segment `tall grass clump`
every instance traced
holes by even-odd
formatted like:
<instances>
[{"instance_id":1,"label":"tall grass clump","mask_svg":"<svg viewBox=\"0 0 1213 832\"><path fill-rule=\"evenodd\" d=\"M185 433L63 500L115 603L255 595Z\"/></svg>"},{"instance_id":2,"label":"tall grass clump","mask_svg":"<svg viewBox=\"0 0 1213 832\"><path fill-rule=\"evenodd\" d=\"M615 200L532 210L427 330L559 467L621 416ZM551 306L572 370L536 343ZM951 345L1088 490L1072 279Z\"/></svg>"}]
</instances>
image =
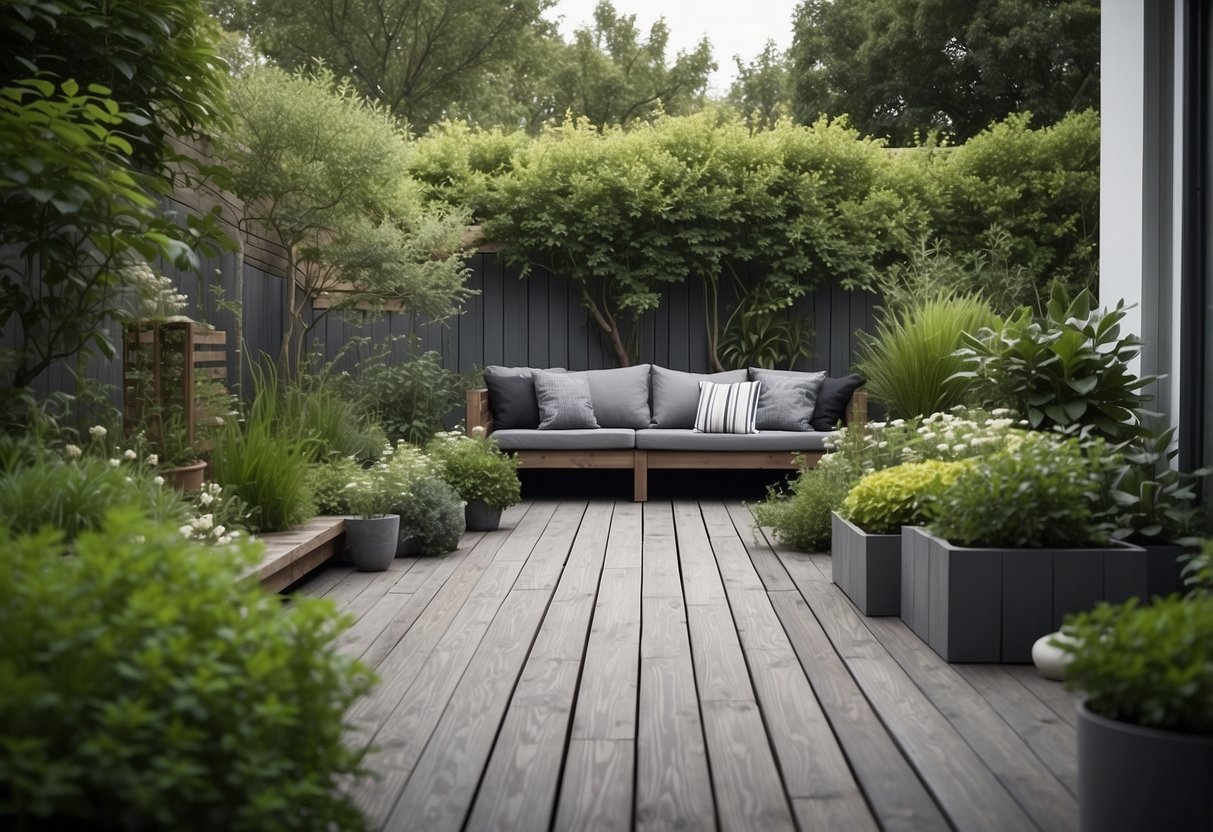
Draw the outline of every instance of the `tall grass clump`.
<instances>
[{"instance_id":1,"label":"tall grass clump","mask_svg":"<svg viewBox=\"0 0 1213 832\"><path fill-rule=\"evenodd\" d=\"M908 418L946 411L965 403L969 381L956 375L964 369L964 361L953 353L962 346L962 332L974 333L985 327L996 327L1001 322L985 300L969 295L915 298L898 309L888 310L877 326L876 335L864 337L856 370L868 379L867 387L871 397L883 403L892 417Z\"/></svg>"},{"instance_id":2,"label":"tall grass clump","mask_svg":"<svg viewBox=\"0 0 1213 832\"><path fill-rule=\"evenodd\" d=\"M218 434L211 455L212 475L224 488L233 490L251 509L249 519L250 529L255 532L281 531L305 521L314 513L308 468L321 444L312 436L293 433L289 424L284 422L280 384L274 369L254 367L252 372L254 397L242 422L229 420Z\"/></svg>"},{"instance_id":3,"label":"tall grass clump","mask_svg":"<svg viewBox=\"0 0 1213 832\"><path fill-rule=\"evenodd\" d=\"M323 376L318 380L297 382L282 387L278 419L280 430L285 433L313 438L317 443L316 454L317 458L352 457L360 461L371 461L378 458L387 440L384 430L365 415L357 405L329 380Z\"/></svg>"}]
</instances>

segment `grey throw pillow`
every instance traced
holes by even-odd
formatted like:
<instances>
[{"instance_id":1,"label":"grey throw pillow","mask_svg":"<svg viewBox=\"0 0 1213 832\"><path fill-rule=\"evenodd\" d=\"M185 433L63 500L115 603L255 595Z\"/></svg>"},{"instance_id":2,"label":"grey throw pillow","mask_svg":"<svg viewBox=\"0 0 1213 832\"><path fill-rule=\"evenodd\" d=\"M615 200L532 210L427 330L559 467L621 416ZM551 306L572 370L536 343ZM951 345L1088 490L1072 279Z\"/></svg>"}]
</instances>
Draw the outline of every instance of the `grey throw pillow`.
<instances>
[{"instance_id":1,"label":"grey throw pillow","mask_svg":"<svg viewBox=\"0 0 1213 832\"><path fill-rule=\"evenodd\" d=\"M746 370L736 370L713 374L700 374L677 371L653 365L651 369L652 403L652 428L689 429L694 427L700 393L699 382L728 383L748 381Z\"/></svg>"},{"instance_id":2,"label":"grey throw pillow","mask_svg":"<svg viewBox=\"0 0 1213 832\"><path fill-rule=\"evenodd\" d=\"M808 431L813 429L811 423L817 396L826 376L825 372L798 372L749 368L749 379L763 383L758 404L756 424L758 430Z\"/></svg>"},{"instance_id":3,"label":"grey throw pillow","mask_svg":"<svg viewBox=\"0 0 1213 832\"><path fill-rule=\"evenodd\" d=\"M649 382L650 364L602 370L591 370L584 373L589 383L595 418L600 427L642 429L650 427Z\"/></svg>"},{"instance_id":4,"label":"grey throw pillow","mask_svg":"<svg viewBox=\"0 0 1213 832\"><path fill-rule=\"evenodd\" d=\"M538 430L590 429L599 427L595 418L588 379L581 373L556 373L535 369L533 376L540 419Z\"/></svg>"}]
</instances>

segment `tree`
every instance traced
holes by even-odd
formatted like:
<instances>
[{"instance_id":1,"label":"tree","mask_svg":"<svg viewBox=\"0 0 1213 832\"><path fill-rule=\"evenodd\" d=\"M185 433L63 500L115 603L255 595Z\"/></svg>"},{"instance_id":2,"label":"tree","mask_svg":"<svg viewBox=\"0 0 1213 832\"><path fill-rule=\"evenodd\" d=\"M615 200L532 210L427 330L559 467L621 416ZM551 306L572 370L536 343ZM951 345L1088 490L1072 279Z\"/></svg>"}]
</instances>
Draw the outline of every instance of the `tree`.
<instances>
[{"instance_id":1,"label":"tree","mask_svg":"<svg viewBox=\"0 0 1213 832\"><path fill-rule=\"evenodd\" d=\"M587 117L595 125L626 125L635 119L649 119L658 114L680 115L695 111L700 107L710 74L716 66L706 37L690 53L680 52L669 65L666 58L670 30L662 17L651 26L647 39L642 40L634 15L618 15L609 0L601 0L595 8L593 25L576 30L566 64L555 76L557 95L574 115Z\"/></svg>"},{"instance_id":2,"label":"tree","mask_svg":"<svg viewBox=\"0 0 1213 832\"><path fill-rule=\"evenodd\" d=\"M812 122L820 115L849 115L853 124L866 134L889 137L894 144L904 145L931 131L944 131L962 142L994 121L1016 112L1031 111L1043 125L1056 123L1066 112L1099 106L1099 0L992 0L986 3L947 0L804 0L795 13L791 58L796 115L801 121Z\"/></svg>"},{"instance_id":3,"label":"tree","mask_svg":"<svg viewBox=\"0 0 1213 832\"><path fill-rule=\"evenodd\" d=\"M755 129L769 129L781 118L791 114L791 87L787 56L779 50L773 40L768 40L763 49L753 61L745 64L739 56L733 56L737 69L737 76L728 93L727 101L739 111Z\"/></svg>"},{"instance_id":4,"label":"tree","mask_svg":"<svg viewBox=\"0 0 1213 832\"><path fill-rule=\"evenodd\" d=\"M416 128L423 128L447 115L449 103L472 99L478 87L490 73L508 71L533 28L542 24L540 15L554 0L310 0L259 0L255 3L218 2L228 21L246 24L255 45L286 69L301 70L320 58L340 77L349 77L362 94L374 97Z\"/></svg>"},{"instance_id":5,"label":"tree","mask_svg":"<svg viewBox=\"0 0 1213 832\"><path fill-rule=\"evenodd\" d=\"M214 228L203 218L182 229L156 200L168 190L171 172L165 164L173 156L166 137L220 121L226 77L209 43L216 30L197 0L150 0L144 3L96 3L85 0L65 0L55 3L7 2L0 10L0 242L0 326L20 325L20 345L12 356L11 384L24 388L55 361L95 350L108 357L115 352L107 324L124 314L140 291L139 267L162 256L184 269L195 266L192 246Z\"/></svg>"},{"instance_id":6,"label":"tree","mask_svg":"<svg viewBox=\"0 0 1213 832\"><path fill-rule=\"evenodd\" d=\"M245 204L240 225L257 222L272 230L286 250L286 321L279 358L280 368L288 378L299 370L308 333L333 309L370 305L375 308L397 299L434 320L454 314L468 292L463 285L466 270L457 253L465 219L458 210L421 210L417 184L406 176L406 139L403 128L387 108L363 97L347 80L340 81L326 68L295 75L269 66L252 69L234 83L232 128L216 139L217 151L228 169L226 184ZM328 294L335 300L327 308L308 314L316 299Z\"/></svg>"}]
</instances>

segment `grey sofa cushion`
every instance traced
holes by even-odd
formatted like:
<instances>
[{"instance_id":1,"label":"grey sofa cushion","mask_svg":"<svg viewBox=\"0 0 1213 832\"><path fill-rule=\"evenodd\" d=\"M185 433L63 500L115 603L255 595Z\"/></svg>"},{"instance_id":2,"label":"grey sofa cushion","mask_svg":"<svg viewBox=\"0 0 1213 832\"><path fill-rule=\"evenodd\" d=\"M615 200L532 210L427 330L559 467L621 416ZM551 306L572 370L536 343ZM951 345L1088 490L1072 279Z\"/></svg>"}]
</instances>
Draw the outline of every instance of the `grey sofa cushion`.
<instances>
[{"instance_id":1,"label":"grey sofa cushion","mask_svg":"<svg viewBox=\"0 0 1213 832\"><path fill-rule=\"evenodd\" d=\"M765 431L754 434L719 434L699 433L689 429L645 429L636 432L636 447L649 450L710 451L785 451L789 452L824 451L824 439L829 436L830 432L800 431Z\"/></svg>"},{"instance_id":2,"label":"grey sofa cushion","mask_svg":"<svg viewBox=\"0 0 1213 832\"><path fill-rule=\"evenodd\" d=\"M570 451L589 450L632 449L635 445L636 431L631 429L609 428L596 429L536 430L510 429L493 432L492 436L496 438L501 448L508 450L566 450Z\"/></svg>"},{"instance_id":3,"label":"grey sofa cushion","mask_svg":"<svg viewBox=\"0 0 1213 832\"><path fill-rule=\"evenodd\" d=\"M746 370L736 370L713 374L698 374L671 370L653 365L650 378L652 401L652 427L657 428L691 429L694 424L699 397L699 380L716 383L730 383L748 381Z\"/></svg>"},{"instance_id":4,"label":"grey sofa cushion","mask_svg":"<svg viewBox=\"0 0 1213 832\"><path fill-rule=\"evenodd\" d=\"M489 365L484 368L484 376L515 377L525 377L529 378L533 376L536 368L526 367L519 367L496 365ZM545 368L543 371L553 373L564 373L568 371L564 368Z\"/></svg>"},{"instance_id":5,"label":"grey sofa cushion","mask_svg":"<svg viewBox=\"0 0 1213 832\"><path fill-rule=\"evenodd\" d=\"M776 430L803 431L812 430L811 420L817 396L826 376L825 372L803 372L772 370L750 367L749 379L763 383L758 404L756 424L759 431Z\"/></svg>"},{"instance_id":6,"label":"grey sofa cushion","mask_svg":"<svg viewBox=\"0 0 1213 832\"><path fill-rule=\"evenodd\" d=\"M650 424L649 386L650 364L641 365L611 369L585 371L584 376L588 379L595 420L601 428L647 428Z\"/></svg>"},{"instance_id":7,"label":"grey sofa cushion","mask_svg":"<svg viewBox=\"0 0 1213 832\"><path fill-rule=\"evenodd\" d=\"M857 373L842 378L827 378L819 391L811 423L815 430L833 430L840 421L845 422L848 405L856 390L867 382Z\"/></svg>"},{"instance_id":8,"label":"grey sofa cushion","mask_svg":"<svg viewBox=\"0 0 1213 832\"><path fill-rule=\"evenodd\" d=\"M492 416L494 429L536 429L539 423L539 413L533 378L529 376L490 374L486 372L484 379L488 392L489 406Z\"/></svg>"},{"instance_id":9,"label":"grey sofa cushion","mask_svg":"<svg viewBox=\"0 0 1213 832\"><path fill-rule=\"evenodd\" d=\"M538 430L562 430L599 428L593 409L589 383L584 373L553 373L541 370L533 370L533 376L540 418Z\"/></svg>"}]
</instances>

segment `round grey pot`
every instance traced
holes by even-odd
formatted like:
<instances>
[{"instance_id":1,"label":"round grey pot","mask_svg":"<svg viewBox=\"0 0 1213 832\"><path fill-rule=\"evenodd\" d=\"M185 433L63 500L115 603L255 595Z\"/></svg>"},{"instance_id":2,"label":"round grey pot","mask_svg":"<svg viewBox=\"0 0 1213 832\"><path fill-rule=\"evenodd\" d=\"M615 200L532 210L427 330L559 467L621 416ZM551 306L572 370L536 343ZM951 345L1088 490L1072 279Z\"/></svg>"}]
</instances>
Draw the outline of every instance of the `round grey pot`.
<instances>
[{"instance_id":1,"label":"round grey pot","mask_svg":"<svg viewBox=\"0 0 1213 832\"><path fill-rule=\"evenodd\" d=\"M1147 728L1106 718L1091 712L1084 702L1078 706L1078 760L1080 827L1083 832L1136 832L1150 828L1170 832L1207 832L1213 828L1213 798L1207 786L1213 779L1213 736L1202 736Z\"/></svg>"},{"instance_id":2,"label":"round grey pot","mask_svg":"<svg viewBox=\"0 0 1213 832\"><path fill-rule=\"evenodd\" d=\"M480 500L469 500L466 505L465 510L466 528L471 531L495 531L499 526L502 513L502 509L489 507L486 503Z\"/></svg>"},{"instance_id":3,"label":"round grey pot","mask_svg":"<svg viewBox=\"0 0 1213 832\"><path fill-rule=\"evenodd\" d=\"M362 518L347 518L345 524L346 540L354 566L361 571L384 571L389 567L395 556L399 540L399 515L390 514L385 516L366 519Z\"/></svg>"}]
</instances>

